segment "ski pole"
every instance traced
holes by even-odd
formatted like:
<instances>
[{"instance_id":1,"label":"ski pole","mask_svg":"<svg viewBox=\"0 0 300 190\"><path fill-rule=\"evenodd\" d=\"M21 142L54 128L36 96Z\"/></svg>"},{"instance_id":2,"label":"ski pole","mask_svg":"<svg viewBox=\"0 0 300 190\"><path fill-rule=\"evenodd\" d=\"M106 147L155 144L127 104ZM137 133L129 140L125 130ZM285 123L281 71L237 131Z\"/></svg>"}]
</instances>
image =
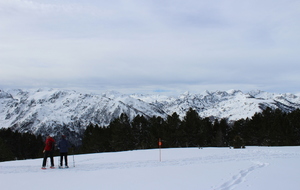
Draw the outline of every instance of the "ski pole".
<instances>
[{"instance_id":1,"label":"ski pole","mask_svg":"<svg viewBox=\"0 0 300 190\"><path fill-rule=\"evenodd\" d=\"M73 149L73 167L75 167L75 163L74 152L74 147Z\"/></svg>"},{"instance_id":2,"label":"ski pole","mask_svg":"<svg viewBox=\"0 0 300 190\"><path fill-rule=\"evenodd\" d=\"M73 155L73 167L75 167L75 163L74 154Z\"/></svg>"}]
</instances>

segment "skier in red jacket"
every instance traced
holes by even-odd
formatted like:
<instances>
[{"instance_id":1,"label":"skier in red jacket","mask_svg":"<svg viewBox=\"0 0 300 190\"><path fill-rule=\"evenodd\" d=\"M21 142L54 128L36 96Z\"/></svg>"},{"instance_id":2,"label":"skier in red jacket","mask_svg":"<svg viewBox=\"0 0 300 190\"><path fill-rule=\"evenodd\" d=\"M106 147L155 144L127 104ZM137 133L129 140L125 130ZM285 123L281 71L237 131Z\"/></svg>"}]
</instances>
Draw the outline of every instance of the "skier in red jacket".
<instances>
[{"instance_id":1,"label":"skier in red jacket","mask_svg":"<svg viewBox=\"0 0 300 190\"><path fill-rule=\"evenodd\" d=\"M48 157L50 156L51 167L49 168L54 168L54 162L53 155L55 144L55 140L49 135L48 135L45 143L45 147L43 151L44 155L43 163L42 165L42 169L46 169L46 162Z\"/></svg>"}]
</instances>

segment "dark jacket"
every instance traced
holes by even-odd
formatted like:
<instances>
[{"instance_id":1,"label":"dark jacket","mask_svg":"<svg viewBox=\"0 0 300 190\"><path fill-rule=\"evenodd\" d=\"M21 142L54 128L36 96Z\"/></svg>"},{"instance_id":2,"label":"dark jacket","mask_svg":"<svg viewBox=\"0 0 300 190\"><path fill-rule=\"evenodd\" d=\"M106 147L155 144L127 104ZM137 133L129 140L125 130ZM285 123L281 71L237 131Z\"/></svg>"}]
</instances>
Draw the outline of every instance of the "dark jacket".
<instances>
[{"instance_id":1,"label":"dark jacket","mask_svg":"<svg viewBox=\"0 0 300 190\"><path fill-rule=\"evenodd\" d=\"M64 138L63 138L59 141L58 148L59 148L61 153L67 153L68 151L69 145L68 141Z\"/></svg>"}]
</instances>

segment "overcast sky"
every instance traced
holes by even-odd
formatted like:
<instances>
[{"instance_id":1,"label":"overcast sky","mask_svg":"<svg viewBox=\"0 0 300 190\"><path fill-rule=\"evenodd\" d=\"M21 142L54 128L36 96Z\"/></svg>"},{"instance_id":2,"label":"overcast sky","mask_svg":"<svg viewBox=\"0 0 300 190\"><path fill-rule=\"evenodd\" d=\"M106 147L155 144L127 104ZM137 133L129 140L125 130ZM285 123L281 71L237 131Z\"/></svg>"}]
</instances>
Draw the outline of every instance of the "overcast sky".
<instances>
[{"instance_id":1,"label":"overcast sky","mask_svg":"<svg viewBox=\"0 0 300 190\"><path fill-rule=\"evenodd\" d=\"M0 0L0 88L31 88L48 87L102 92L114 90L124 93L147 93L178 94L187 91L198 93L206 91L237 89L245 92L257 89L270 92L283 93L300 93L300 0L294 0L126 0Z\"/></svg>"}]
</instances>

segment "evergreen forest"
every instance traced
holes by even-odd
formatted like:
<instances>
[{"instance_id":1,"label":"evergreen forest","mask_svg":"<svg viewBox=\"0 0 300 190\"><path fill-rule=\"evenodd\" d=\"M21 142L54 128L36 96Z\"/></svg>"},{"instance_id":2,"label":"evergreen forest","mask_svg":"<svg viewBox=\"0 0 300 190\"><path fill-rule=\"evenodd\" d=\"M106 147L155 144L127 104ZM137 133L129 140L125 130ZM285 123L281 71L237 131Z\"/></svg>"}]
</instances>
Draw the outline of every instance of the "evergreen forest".
<instances>
[{"instance_id":1,"label":"evergreen forest","mask_svg":"<svg viewBox=\"0 0 300 190\"><path fill-rule=\"evenodd\" d=\"M36 136L32 134L28 133L20 133L17 131L12 131L10 128L6 129L2 128L4 129L0 129L0 161L16 160L38 158L43 156L42 151L44 147L44 142L41 136Z\"/></svg>"},{"instance_id":2,"label":"evergreen forest","mask_svg":"<svg viewBox=\"0 0 300 190\"><path fill-rule=\"evenodd\" d=\"M257 113L251 118L241 119L231 123L224 119L201 118L195 110L191 109L187 111L185 116L181 119L176 112L164 119L160 117L155 116L148 118L144 116L138 115L132 120L124 113L114 120L107 126L100 126L90 123L82 135L82 143L81 147L77 147L75 153L87 153L108 152L144 149L158 148L158 139L161 139L162 148L189 147L224 147L245 148L245 146L295 146L300 145L300 109L287 113L277 109L266 108L262 113ZM21 133L4 128L0 130L0 161L4 161L18 159L27 159L43 157L42 151L44 147L44 140L40 135L36 136L29 133Z\"/></svg>"},{"instance_id":3,"label":"evergreen forest","mask_svg":"<svg viewBox=\"0 0 300 190\"><path fill-rule=\"evenodd\" d=\"M83 135L81 152L87 153L102 152L121 151L139 149L149 149L158 147L158 139L162 139L162 148L183 147L226 147L243 148L246 146L293 146L300 145L300 110L298 109L289 113L283 112L279 109L267 108L260 113L256 113L252 118L243 119L230 123L225 119L220 120L208 118L201 118L195 110L189 109L182 120L176 112L164 119L160 117L145 118L144 116L137 115L131 122L126 114L121 114L120 117L111 122L109 126L103 127L92 124L89 125Z\"/></svg>"}]
</instances>

